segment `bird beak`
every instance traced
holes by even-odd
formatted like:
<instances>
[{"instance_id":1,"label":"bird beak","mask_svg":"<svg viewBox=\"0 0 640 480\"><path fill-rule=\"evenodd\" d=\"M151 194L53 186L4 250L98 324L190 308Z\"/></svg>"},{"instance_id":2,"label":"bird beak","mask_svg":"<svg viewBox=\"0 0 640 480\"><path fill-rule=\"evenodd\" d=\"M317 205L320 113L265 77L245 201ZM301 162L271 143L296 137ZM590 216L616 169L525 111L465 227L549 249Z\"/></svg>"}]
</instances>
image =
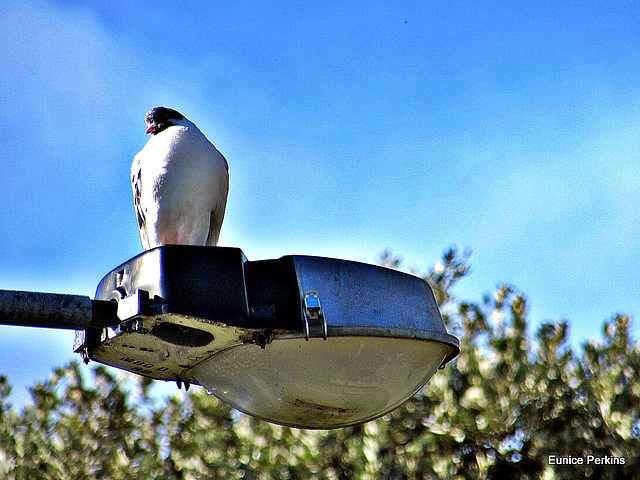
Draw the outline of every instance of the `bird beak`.
<instances>
[{"instance_id":1,"label":"bird beak","mask_svg":"<svg viewBox=\"0 0 640 480\"><path fill-rule=\"evenodd\" d=\"M155 122L154 124L153 122L147 129L145 133L145 135L147 135L151 134L155 130L156 126Z\"/></svg>"}]
</instances>

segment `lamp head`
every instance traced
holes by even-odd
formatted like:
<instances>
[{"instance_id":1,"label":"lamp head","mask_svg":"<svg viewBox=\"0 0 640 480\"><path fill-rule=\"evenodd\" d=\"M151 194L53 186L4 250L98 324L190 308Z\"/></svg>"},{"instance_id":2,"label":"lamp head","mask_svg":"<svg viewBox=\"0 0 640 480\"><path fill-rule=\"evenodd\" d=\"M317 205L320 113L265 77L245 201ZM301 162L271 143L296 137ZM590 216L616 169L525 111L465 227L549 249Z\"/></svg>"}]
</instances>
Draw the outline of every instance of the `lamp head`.
<instances>
[{"instance_id":1,"label":"lamp head","mask_svg":"<svg viewBox=\"0 0 640 480\"><path fill-rule=\"evenodd\" d=\"M199 247L168 245L144 252L110 272L98 285L96 298L117 301L121 324L114 328L78 331L75 349L85 357L156 379L177 381L178 385L200 384L211 393L241 411L275 423L302 428L336 428L369 421L395 409L423 387L433 374L459 353L458 339L448 334L429 285L418 277L381 267L343 260L304 256L287 256L276 260L248 261L239 248Z\"/></svg>"}]
</instances>

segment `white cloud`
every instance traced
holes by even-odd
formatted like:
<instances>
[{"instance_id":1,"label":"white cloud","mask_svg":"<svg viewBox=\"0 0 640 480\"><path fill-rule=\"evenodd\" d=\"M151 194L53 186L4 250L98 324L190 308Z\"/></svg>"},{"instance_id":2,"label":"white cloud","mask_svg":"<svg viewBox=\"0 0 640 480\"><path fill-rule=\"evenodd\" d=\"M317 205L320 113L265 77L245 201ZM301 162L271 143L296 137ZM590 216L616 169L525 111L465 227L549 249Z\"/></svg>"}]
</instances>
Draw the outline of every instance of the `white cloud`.
<instances>
[{"instance_id":1,"label":"white cloud","mask_svg":"<svg viewBox=\"0 0 640 480\"><path fill-rule=\"evenodd\" d=\"M24 277L49 277L51 282L61 284L71 277L86 278L86 264L99 269L99 262L88 260L89 255L95 257L96 248L116 248L124 232L135 234L134 223L121 221L130 215L128 172L132 155L144 140L142 118L144 95L136 66L136 59L105 30L91 13L85 10L64 11L51 2L28 0L2 5L0 19L0 63L5 67L0 78L0 127L4 133L4 147L0 153L0 183L3 193L0 197L0 222L9 234L0 237L0 248L3 252L0 269L6 282L17 275ZM140 141L132 136L131 125L140 124Z\"/></svg>"}]
</instances>

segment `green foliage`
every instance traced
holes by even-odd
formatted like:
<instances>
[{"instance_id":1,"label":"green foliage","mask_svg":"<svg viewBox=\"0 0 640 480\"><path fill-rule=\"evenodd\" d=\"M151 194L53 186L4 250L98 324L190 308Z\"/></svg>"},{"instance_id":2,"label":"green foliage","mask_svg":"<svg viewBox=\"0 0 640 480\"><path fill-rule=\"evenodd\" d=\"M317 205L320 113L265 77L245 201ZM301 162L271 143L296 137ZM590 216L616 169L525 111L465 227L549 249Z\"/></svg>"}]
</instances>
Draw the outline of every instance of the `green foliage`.
<instances>
[{"instance_id":1,"label":"green foliage","mask_svg":"<svg viewBox=\"0 0 640 480\"><path fill-rule=\"evenodd\" d=\"M630 318L619 314L604 324L603 339L585 344L578 355L567 345L569 326L565 321L543 324L533 336L527 333L527 297L512 286L502 285L479 303L458 302L452 294L455 284L469 273L468 254L450 248L436 266L422 275L432 286L448 326L461 340L461 353L457 360L435 375L420 393L384 418L359 426L327 431L310 431L278 426L241 415L197 387L184 397L176 396L160 401L150 394L150 382L101 367L92 369L73 363L55 371L51 379L32 388L33 403L17 413L6 400L11 390L5 377L0 377L0 478L9 479L265 479L515 479L637 478L640 470L640 384L634 381L640 374L640 347L629 337ZM549 456L583 458L584 465L550 465ZM587 465L588 455L601 459L624 458L625 465ZM400 268L402 261L387 251L379 258L387 267Z\"/></svg>"}]
</instances>

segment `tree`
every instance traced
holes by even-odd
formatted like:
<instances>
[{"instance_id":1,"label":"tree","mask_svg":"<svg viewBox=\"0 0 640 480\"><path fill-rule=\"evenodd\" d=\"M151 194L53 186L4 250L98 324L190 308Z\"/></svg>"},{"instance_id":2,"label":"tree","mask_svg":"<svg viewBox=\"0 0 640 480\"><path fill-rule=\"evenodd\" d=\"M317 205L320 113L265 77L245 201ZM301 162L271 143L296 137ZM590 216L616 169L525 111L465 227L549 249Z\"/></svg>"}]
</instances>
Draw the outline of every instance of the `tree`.
<instances>
[{"instance_id":1,"label":"tree","mask_svg":"<svg viewBox=\"0 0 640 480\"><path fill-rule=\"evenodd\" d=\"M640 469L640 385L635 381L640 371L640 347L629 337L630 318L618 314L604 324L602 340L587 342L577 354L567 342L569 325L566 321L544 324L531 336L528 331L526 296L511 285L499 285L491 295L476 303L460 302L454 296L455 285L469 273L469 252L445 251L441 263L421 275L431 284L448 327L461 341L460 357L436 374L421 392L387 416L360 426L326 431L310 431L277 426L240 414L197 387L183 397L175 396L161 401L150 394L151 381L123 374L105 367L87 368L75 363L56 369L50 379L31 388L33 403L17 413L8 402L10 387L5 377L0 379L0 476L7 479L134 479L138 478L189 479L245 478L250 479L359 479L638 478ZM401 268L401 259L386 251L379 260L388 267ZM564 459L583 460L581 465L557 465Z\"/></svg>"}]
</instances>

